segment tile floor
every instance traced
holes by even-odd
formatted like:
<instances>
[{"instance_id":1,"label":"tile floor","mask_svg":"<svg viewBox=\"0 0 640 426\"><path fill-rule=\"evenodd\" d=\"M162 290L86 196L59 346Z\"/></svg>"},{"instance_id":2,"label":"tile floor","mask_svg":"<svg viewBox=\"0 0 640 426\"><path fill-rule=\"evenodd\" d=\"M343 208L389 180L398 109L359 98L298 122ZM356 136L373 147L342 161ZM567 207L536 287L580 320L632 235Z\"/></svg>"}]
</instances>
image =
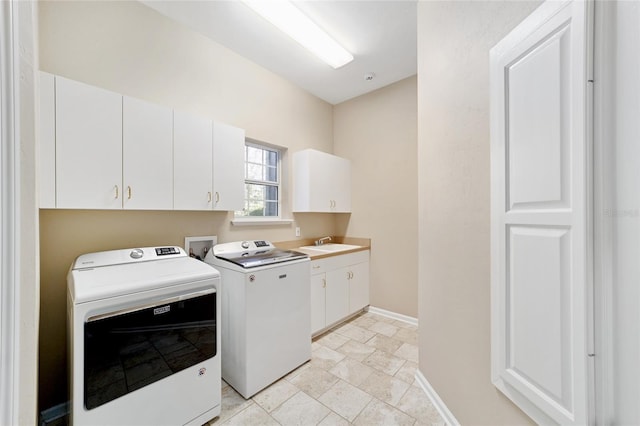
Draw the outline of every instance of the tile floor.
<instances>
[{"instance_id":1,"label":"tile floor","mask_svg":"<svg viewBox=\"0 0 640 426\"><path fill-rule=\"evenodd\" d=\"M312 344L312 359L274 384L247 401L223 381L221 415L208 424L211 426L230 425L378 425L444 425L444 422L414 378L418 360L417 328L410 324L367 312L339 325L315 339Z\"/></svg>"}]
</instances>

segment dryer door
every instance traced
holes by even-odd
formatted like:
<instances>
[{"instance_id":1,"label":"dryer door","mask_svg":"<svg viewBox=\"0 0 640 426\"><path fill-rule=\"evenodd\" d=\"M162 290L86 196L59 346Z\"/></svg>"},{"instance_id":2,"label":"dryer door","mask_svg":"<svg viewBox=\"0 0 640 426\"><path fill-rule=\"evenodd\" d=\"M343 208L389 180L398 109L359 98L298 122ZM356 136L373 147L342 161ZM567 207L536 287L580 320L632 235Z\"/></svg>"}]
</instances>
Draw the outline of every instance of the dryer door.
<instances>
[{"instance_id":1,"label":"dryer door","mask_svg":"<svg viewBox=\"0 0 640 426\"><path fill-rule=\"evenodd\" d=\"M88 318L84 326L84 403L87 411L215 356L217 352L216 331L216 289L208 289L152 303Z\"/></svg>"}]
</instances>

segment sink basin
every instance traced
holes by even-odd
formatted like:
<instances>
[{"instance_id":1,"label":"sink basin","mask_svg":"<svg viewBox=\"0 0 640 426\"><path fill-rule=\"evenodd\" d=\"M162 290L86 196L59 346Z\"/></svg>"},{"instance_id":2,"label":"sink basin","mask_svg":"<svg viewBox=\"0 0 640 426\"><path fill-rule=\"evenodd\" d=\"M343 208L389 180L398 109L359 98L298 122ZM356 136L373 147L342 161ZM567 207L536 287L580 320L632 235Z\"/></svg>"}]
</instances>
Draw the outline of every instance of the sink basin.
<instances>
[{"instance_id":1,"label":"sink basin","mask_svg":"<svg viewBox=\"0 0 640 426\"><path fill-rule=\"evenodd\" d=\"M332 252L336 252L354 249L360 248L361 246L345 244L329 243L318 246L304 246L299 248L304 249L328 253Z\"/></svg>"}]
</instances>

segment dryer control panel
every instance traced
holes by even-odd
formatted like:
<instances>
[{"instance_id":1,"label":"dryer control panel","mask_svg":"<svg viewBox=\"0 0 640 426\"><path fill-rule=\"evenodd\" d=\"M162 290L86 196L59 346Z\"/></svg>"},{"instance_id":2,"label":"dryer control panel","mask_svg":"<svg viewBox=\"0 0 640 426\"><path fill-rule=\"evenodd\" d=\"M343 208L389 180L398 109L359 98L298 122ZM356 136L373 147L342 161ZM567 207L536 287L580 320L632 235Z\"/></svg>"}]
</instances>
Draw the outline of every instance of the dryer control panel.
<instances>
[{"instance_id":1,"label":"dryer control panel","mask_svg":"<svg viewBox=\"0 0 640 426\"><path fill-rule=\"evenodd\" d=\"M78 257L72 266L72 269L80 269L102 267L107 266L141 262L178 257L187 257L186 253L182 248L175 246L168 246L164 247L154 247L136 248L115 250L92 253L85 254Z\"/></svg>"}]
</instances>

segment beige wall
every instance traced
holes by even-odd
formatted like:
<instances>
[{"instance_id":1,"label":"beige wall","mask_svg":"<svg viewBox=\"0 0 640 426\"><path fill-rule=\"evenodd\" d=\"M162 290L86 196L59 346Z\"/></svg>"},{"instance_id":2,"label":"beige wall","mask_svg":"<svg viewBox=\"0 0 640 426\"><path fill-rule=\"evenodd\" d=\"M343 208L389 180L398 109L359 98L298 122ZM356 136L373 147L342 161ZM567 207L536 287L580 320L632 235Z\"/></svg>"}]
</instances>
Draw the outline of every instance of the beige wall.
<instances>
[{"instance_id":1,"label":"beige wall","mask_svg":"<svg viewBox=\"0 0 640 426\"><path fill-rule=\"evenodd\" d=\"M308 147L330 152L333 148L332 106L198 34L191 31L137 2L74 2L46 1L39 4L40 69L121 93L210 117L245 129L248 137L288 148L290 153ZM40 216L41 273L40 378L40 408L47 408L66 399L65 297L67 269L77 255L88 252L127 247L166 244L183 245L185 236L216 234L221 242L258 237L278 241L295 239L293 226L256 228L252 227L233 228L229 223L232 214L215 212L134 212L43 210ZM336 234L335 216L323 214L301 214L294 217L306 238ZM284 217L290 217L290 176L287 172L291 155L284 157L285 184L283 198Z\"/></svg>"},{"instance_id":2,"label":"beige wall","mask_svg":"<svg viewBox=\"0 0 640 426\"><path fill-rule=\"evenodd\" d=\"M495 389L490 380L490 215L489 156L490 147L489 124L489 50L540 3L532 2L427 1L418 3L418 84L419 264L419 368L461 424L528 424L532 421Z\"/></svg>"},{"instance_id":3,"label":"beige wall","mask_svg":"<svg viewBox=\"0 0 640 426\"><path fill-rule=\"evenodd\" d=\"M338 225L346 235L366 236L372 238L370 299L372 306L414 317L418 317L417 288L417 144L417 103L416 90L417 80L415 76L335 106L334 111L334 153L352 160L352 209L351 220L343 224L338 218Z\"/></svg>"}]
</instances>

